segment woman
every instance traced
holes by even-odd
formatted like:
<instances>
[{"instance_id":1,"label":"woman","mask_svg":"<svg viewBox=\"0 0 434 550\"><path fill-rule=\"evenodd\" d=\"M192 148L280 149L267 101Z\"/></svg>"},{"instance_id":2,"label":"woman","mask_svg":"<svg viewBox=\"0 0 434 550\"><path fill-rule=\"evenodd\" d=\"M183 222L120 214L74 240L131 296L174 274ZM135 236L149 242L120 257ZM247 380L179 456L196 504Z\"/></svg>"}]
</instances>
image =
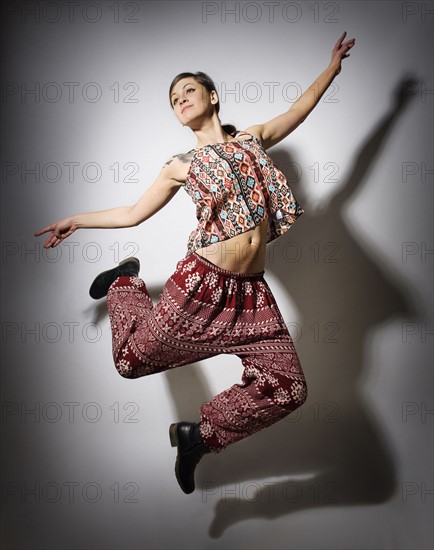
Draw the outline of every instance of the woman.
<instances>
[{"instance_id":1,"label":"woman","mask_svg":"<svg viewBox=\"0 0 434 550\"><path fill-rule=\"evenodd\" d=\"M169 430L171 445L177 447L175 473L181 489L188 494L194 490L194 471L200 459L208 452L218 453L228 446L280 420L305 402L307 395L306 381L292 340L272 293L264 278L266 244L286 232L303 212L282 175L265 151L283 139L306 119L334 78L341 70L341 62L355 42L353 38L344 43L345 31L334 47L330 64L288 111L265 123L251 126L241 133L232 126L222 126L218 117L219 100L213 81L204 73L181 73L170 83L169 98L177 119L195 133L198 147L168 160L154 182L135 205L79 214L57 221L36 232L35 236L51 231L44 244L44 248L55 247L79 228L119 228L136 226L158 212L183 186L197 206L198 226L189 236L186 256L177 263L176 270L166 283L155 307L139 272L140 264L137 258L128 258L115 267L98 275L90 287L90 297L97 299L106 296L113 341L113 358L118 372L124 377L135 378L203 360L224 353L240 356L244 369L241 384L236 384L200 406L200 421L172 423Z\"/></svg>"}]
</instances>

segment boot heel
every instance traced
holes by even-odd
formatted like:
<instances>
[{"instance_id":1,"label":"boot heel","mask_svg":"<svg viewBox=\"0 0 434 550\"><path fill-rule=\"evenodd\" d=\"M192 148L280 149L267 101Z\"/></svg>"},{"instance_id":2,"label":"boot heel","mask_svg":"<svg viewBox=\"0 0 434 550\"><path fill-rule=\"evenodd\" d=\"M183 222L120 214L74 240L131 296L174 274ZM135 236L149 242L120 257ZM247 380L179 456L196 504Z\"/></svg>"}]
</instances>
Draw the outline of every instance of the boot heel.
<instances>
[{"instance_id":1,"label":"boot heel","mask_svg":"<svg viewBox=\"0 0 434 550\"><path fill-rule=\"evenodd\" d=\"M175 448L178 444L177 425L176 423L170 425L169 433L171 446Z\"/></svg>"}]
</instances>

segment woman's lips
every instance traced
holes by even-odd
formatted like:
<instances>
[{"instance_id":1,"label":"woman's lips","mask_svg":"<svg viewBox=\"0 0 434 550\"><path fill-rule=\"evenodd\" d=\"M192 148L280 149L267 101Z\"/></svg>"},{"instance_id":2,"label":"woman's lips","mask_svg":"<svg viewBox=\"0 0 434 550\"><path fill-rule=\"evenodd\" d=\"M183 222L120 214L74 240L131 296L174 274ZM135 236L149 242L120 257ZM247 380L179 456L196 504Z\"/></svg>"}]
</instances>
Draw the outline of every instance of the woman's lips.
<instances>
[{"instance_id":1,"label":"woman's lips","mask_svg":"<svg viewBox=\"0 0 434 550\"><path fill-rule=\"evenodd\" d=\"M186 109L192 106L193 105L189 105L185 107L184 107L181 112L183 113Z\"/></svg>"}]
</instances>

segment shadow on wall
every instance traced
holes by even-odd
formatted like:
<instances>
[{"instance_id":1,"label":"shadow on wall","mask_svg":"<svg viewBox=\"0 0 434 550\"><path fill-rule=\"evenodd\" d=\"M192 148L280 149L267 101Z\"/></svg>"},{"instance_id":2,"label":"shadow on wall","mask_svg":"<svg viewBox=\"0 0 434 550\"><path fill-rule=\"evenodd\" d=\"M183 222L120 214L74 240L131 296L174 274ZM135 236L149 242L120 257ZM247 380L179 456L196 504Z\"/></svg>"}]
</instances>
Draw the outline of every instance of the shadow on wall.
<instances>
[{"instance_id":1,"label":"shadow on wall","mask_svg":"<svg viewBox=\"0 0 434 550\"><path fill-rule=\"evenodd\" d=\"M303 197L303 182L292 189L306 211L290 232L268 245L269 256L266 267L287 291L301 316L301 325L293 330L291 320L286 321L296 347L308 383L308 398L305 404L275 425L229 447L222 454L206 456L196 470L196 488L202 491L202 501L218 499L209 536L218 537L231 525L251 518L275 518L303 509L334 505L341 506L382 503L392 497L397 485L393 455L371 411L363 400L357 386L367 359L363 354L374 328L401 318L417 320L418 314L409 291L379 260L375 253L361 247L345 225L342 214L343 204L359 191L367 172L378 158L396 120L408 104L415 81L404 77L395 89L393 106L360 147L347 179L324 211L312 214ZM180 420L197 421L199 405L213 396L198 365L164 372ZM284 173L284 166L292 166L294 160L283 148L272 152L273 159ZM286 173L289 182L297 179ZM270 478L285 478L274 483Z\"/></svg>"}]
</instances>

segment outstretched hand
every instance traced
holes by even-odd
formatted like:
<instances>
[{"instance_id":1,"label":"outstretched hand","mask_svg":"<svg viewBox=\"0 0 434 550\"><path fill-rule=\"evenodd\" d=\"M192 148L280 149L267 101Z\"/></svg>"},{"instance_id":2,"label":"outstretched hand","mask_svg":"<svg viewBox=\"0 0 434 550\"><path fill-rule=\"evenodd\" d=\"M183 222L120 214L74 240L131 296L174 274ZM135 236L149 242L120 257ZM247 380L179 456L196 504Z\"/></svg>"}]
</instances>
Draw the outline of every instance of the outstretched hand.
<instances>
[{"instance_id":1,"label":"outstretched hand","mask_svg":"<svg viewBox=\"0 0 434 550\"><path fill-rule=\"evenodd\" d=\"M332 56L330 64L336 67L336 74L339 74L341 70L341 65L342 59L351 56L347 52L354 46L355 42L355 37L343 43L343 41L347 33L346 30L338 40L334 47L332 52Z\"/></svg>"},{"instance_id":2,"label":"outstretched hand","mask_svg":"<svg viewBox=\"0 0 434 550\"><path fill-rule=\"evenodd\" d=\"M48 236L43 246L46 248L54 247L61 243L65 239L71 235L77 228L77 227L71 218L64 218L64 219L57 221L46 227L34 233L34 236L38 236L49 231L53 232Z\"/></svg>"}]
</instances>

